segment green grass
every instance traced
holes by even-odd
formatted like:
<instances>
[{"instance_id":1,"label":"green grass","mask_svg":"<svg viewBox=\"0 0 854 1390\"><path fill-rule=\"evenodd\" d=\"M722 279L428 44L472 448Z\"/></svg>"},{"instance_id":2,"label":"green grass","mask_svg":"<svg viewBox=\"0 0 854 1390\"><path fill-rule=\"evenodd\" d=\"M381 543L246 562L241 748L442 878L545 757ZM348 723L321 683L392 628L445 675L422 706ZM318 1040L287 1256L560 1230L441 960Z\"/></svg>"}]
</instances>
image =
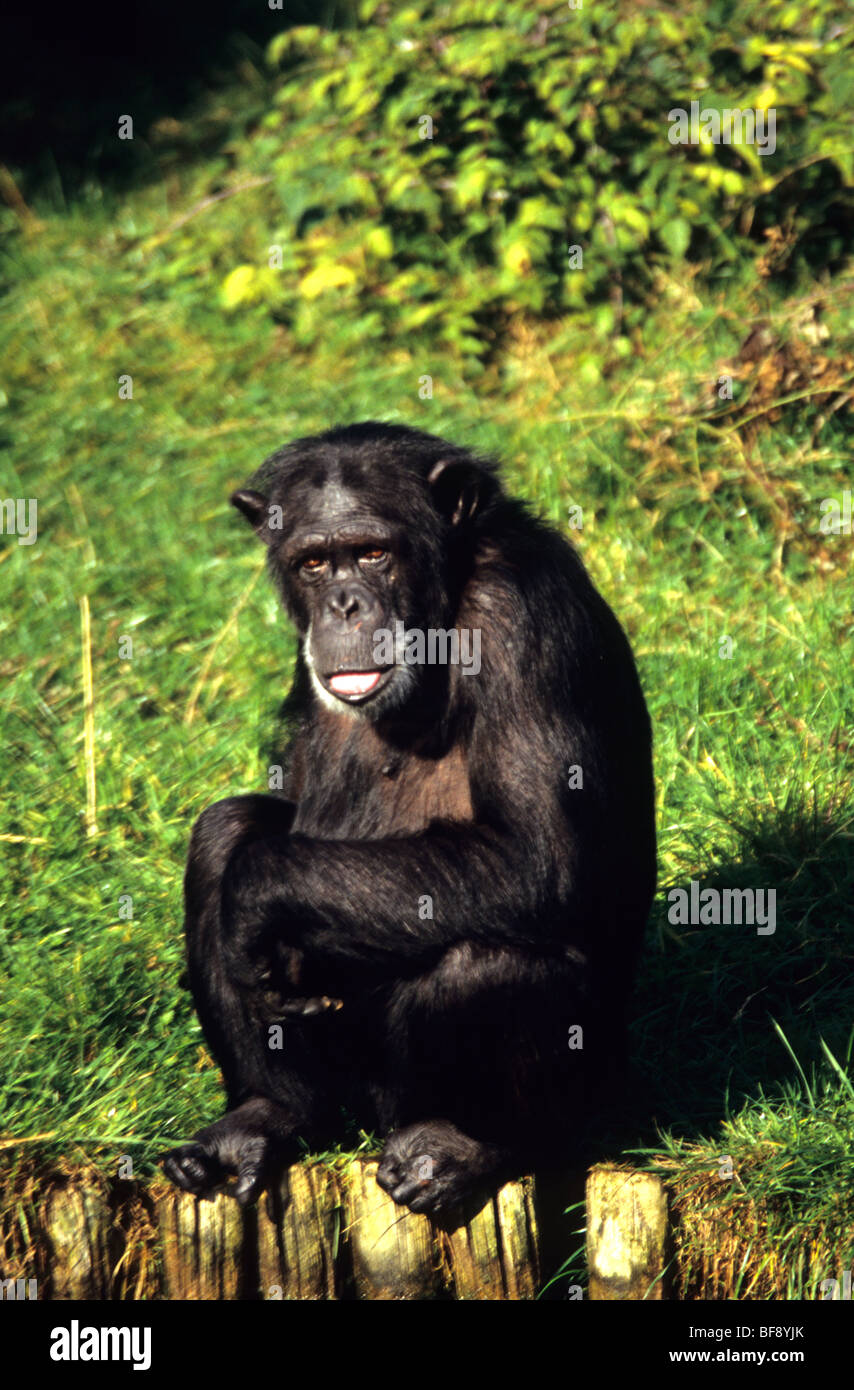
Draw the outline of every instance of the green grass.
<instances>
[{"instance_id":1,"label":"green grass","mask_svg":"<svg viewBox=\"0 0 854 1390\"><path fill-rule=\"evenodd\" d=\"M826 1067L807 1076L781 1029L777 1032L799 1075L769 1096L758 1086L758 1094L725 1121L715 1139L690 1142L666 1136L662 1151L648 1154L657 1170L666 1174L675 1187L676 1241L679 1292L681 1297L778 1298L827 1298L822 1282L833 1278L842 1287L845 1273L854 1269L854 1187L850 1159L854 1137L854 1090L850 1078L853 1032L841 1061L824 1045Z\"/></svg>"},{"instance_id":2,"label":"green grass","mask_svg":"<svg viewBox=\"0 0 854 1390\"><path fill-rule=\"evenodd\" d=\"M851 486L852 278L777 288L773 280L663 277L630 359L610 360L607 334L596 340L605 375L593 384L573 366L594 331L584 318L541 333L519 321L508 353L473 384L451 360L402 339L359 355L337 343L332 298L328 349L308 358L261 306L229 316L209 279L184 266L174 288L150 270L144 245L192 206L197 169L190 165L119 200L104 188L4 230L5 264L0 495L39 499L39 542L28 547L0 537L0 719L2 723L0 1106L6 1152L94 1156L112 1167L127 1152L145 1172L160 1149L219 1113L222 1090L186 993L181 991L181 875L191 823L205 805L226 794L262 788L274 715L288 684L295 646L262 572L263 558L225 499L268 452L293 435L364 417L402 420L501 456L508 485L565 528L572 503L584 507L584 530L573 533L597 582L630 632L655 727L661 880L638 992L634 1052L643 1102L609 1149L612 1157L652 1148L690 1183L730 1152L741 1182L720 1189L723 1205L746 1192L776 1209L787 1280L817 1218L831 1234L854 1214L849 1036L854 1013L851 536L821 536L819 500ZM667 920L665 892L696 877L706 885L777 888L777 933L764 939L746 928L673 928ZM97 832L87 835L80 601L91 608ZM794 375L759 374L736 359L749 327L762 318ZM200 211L222 246L234 225L262 238L252 191ZM728 364L738 380L734 403L715 403L713 386ZM803 326L818 301L829 337L817 343ZM118 400L119 374L133 374L133 401ZM783 1032L811 1083L802 1082L774 1024ZM421 374L434 376L434 399L418 398ZM723 635L734 639L732 660L718 655ZM123 661L118 643L130 635L134 654Z\"/></svg>"}]
</instances>

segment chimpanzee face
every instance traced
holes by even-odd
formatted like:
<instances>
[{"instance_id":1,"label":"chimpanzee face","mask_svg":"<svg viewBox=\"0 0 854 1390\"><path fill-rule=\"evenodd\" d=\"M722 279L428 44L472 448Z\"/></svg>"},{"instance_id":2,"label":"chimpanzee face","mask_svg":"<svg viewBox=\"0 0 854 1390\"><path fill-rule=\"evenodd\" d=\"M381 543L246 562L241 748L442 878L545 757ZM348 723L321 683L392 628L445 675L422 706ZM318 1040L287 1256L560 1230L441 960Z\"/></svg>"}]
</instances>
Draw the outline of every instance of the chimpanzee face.
<instances>
[{"instance_id":1,"label":"chimpanzee face","mask_svg":"<svg viewBox=\"0 0 854 1390\"><path fill-rule=\"evenodd\" d=\"M493 485L475 461L443 458L450 446L430 436L400 432L385 426L356 426L297 441L269 459L263 470L265 493L241 488L231 499L268 546L270 566L286 606L301 635L303 658L317 697L327 707L375 718L402 707L418 690L444 677L404 658L407 631L443 629L452 621L454 594L460 587L461 557L472 551L467 529L482 491Z\"/></svg>"},{"instance_id":2,"label":"chimpanzee face","mask_svg":"<svg viewBox=\"0 0 854 1390\"><path fill-rule=\"evenodd\" d=\"M402 706L412 694L424 672L403 660L402 633L410 627L440 623L443 605L429 576L436 573L435 557L422 569L424 547L430 537L422 533L415 546L395 508L382 509L363 487L349 487L333 477L320 486L297 484L283 503L271 503L260 494L244 491L234 496L235 503L248 517L261 535L268 528L271 564L287 608L301 633L303 657L316 694L325 707L376 717ZM416 580L419 569L425 577L420 587Z\"/></svg>"},{"instance_id":3,"label":"chimpanzee face","mask_svg":"<svg viewBox=\"0 0 854 1390\"><path fill-rule=\"evenodd\" d=\"M297 524L280 546L275 559L303 635L303 653L316 693L326 706L374 707L377 712L403 702L415 681L413 669L396 660L384 633L394 633L397 621L407 622L411 600L404 572L408 549L397 525L370 508L358 492L331 481L306 500Z\"/></svg>"}]
</instances>

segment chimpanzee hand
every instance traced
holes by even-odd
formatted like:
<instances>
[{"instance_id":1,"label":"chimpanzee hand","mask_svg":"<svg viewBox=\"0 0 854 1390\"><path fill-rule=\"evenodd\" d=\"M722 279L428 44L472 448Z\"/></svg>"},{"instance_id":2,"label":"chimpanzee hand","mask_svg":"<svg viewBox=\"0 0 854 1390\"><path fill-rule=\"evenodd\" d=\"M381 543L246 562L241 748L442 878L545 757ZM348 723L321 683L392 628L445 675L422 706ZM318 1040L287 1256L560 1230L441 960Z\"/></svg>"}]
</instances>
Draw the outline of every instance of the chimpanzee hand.
<instances>
[{"instance_id":1,"label":"chimpanzee hand","mask_svg":"<svg viewBox=\"0 0 854 1390\"><path fill-rule=\"evenodd\" d=\"M234 958L241 966L233 966L232 979L238 979L252 1006L252 1010L265 1024L333 1012L342 1008L342 1000L325 994L306 994L303 978L304 957L302 951L280 942L268 948L266 955L259 954L253 959L247 954L235 952Z\"/></svg>"}]
</instances>

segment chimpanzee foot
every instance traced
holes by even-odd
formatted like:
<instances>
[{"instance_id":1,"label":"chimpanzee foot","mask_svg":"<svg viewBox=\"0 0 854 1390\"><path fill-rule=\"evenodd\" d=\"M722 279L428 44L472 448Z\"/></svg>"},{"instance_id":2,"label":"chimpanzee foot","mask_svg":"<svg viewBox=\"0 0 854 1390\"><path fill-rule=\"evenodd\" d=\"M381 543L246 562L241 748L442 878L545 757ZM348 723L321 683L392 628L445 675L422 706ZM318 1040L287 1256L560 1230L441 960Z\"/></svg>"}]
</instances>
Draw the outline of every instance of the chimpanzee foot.
<instances>
[{"instance_id":1,"label":"chimpanzee foot","mask_svg":"<svg viewBox=\"0 0 854 1390\"><path fill-rule=\"evenodd\" d=\"M470 1138L448 1121L435 1120L417 1123L392 1133L386 1141L377 1174L377 1182L396 1202L406 1205L413 1211L435 1219L460 1210L469 1204L472 1198L503 1179L506 1157L500 1150Z\"/></svg>"},{"instance_id":2,"label":"chimpanzee foot","mask_svg":"<svg viewBox=\"0 0 854 1390\"><path fill-rule=\"evenodd\" d=\"M254 1097L198 1133L193 1140L168 1152L159 1159L167 1176L180 1188L196 1195L202 1195L223 1184L229 1174L236 1174L236 1183L231 1192L242 1206L248 1205L258 1197L272 1171L282 1163L286 1153L286 1116L274 1103Z\"/></svg>"}]
</instances>

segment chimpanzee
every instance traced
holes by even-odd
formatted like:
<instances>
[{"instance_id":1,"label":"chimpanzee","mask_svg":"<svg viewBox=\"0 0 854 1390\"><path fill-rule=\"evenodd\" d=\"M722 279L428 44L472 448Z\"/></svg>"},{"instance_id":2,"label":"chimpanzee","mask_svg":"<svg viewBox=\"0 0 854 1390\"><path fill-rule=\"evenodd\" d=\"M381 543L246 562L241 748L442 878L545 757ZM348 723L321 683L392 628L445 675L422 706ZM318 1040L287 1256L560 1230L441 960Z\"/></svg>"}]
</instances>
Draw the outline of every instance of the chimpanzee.
<instances>
[{"instance_id":1,"label":"chimpanzee","mask_svg":"<svg viewBox=\"0 0 854 1390\"><path fill-rule=\"evenodd\" d=\"M341 1135L346 1116L387 1135L377 1179L398 1203L439 1218L512 1175L568 1154L583 1119L621 1070L628 996L656 879L650 722L627 639L567 540L503 492L494 463L432 435L402 426L367 422L298 440L273 455L232 501L266 545L270 571L302 641L287 709L292 731L281 794L234 796L205 809L193 829L185 880L188 978L206 1039L224 1075L229 1103L225 1116L164 1157L165 1171L180 1187L200 1195L236 1173L235 1195L242 1204L256 1199L274 1169L294 1155L298 1137L315 1146Z\"/></svg>"}]
</instances>

